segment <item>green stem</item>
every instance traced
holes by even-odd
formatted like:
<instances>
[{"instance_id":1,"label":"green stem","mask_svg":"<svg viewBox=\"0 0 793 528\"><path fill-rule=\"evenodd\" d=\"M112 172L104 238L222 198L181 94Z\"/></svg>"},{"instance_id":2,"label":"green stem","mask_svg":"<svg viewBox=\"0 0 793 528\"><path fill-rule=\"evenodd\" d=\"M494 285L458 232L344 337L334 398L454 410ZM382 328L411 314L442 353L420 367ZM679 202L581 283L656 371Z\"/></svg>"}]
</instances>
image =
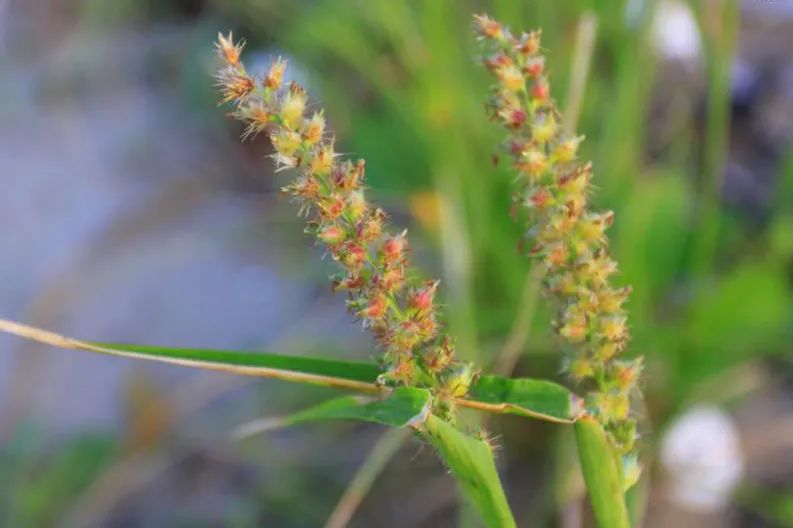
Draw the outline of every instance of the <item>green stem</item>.
<instances>
[{"instance_id":1,"label":"green stem","mask_svg":"<svg viewBox=\"0 0 793 528\"><path fill-rule=\"evenodd\" d=\"M363 499L368 493L377 478L385 468L387 464L410 436L412 430L405 428L388 430L381 438L380 438L355 475L325 524L325 528L342 528L346 527Z\"/></svg>"},{"instance_id":2,"label":"green stem","mask_svg":"<svg viewBox=\"0 0 793 528\"><path fill-rule=\"evenodd\" d=\"M598 21L597 14L588 10L579 17L576 39L572 63L570 69L570 78L562 122L562 126L567 133L574 134L578 120L585 90L590 70L591 59L594 51L595 38L597 33Z\"/></svg>"},{"instance_id":3,"label":"green stem","mask_svg":"<svg viewBox=\"0 0 793 528\"><path fill-rule=\"evenodd\" d=\"M576 422L575 429L581 467L597 523L600 528L629 528L630 524L625 499L622 482L620 462L605 432L597 421L593 417L583 416Z\"/></svg>"},{"instance_id":4,"label":"green stem","mask_svg":"<svg viewBox=\"0 0 793 528\"><path fill-rule=\"evenodd\" d=\"M723 178L727 156L730 109L730 83L739 15L737 2L733 0L721 2L701 1L697 2L697 16L704 46L704 53L707 82L706 116L703 161L702 165L703 177L697 210L695 237L692 258L692 273L700 276L712 269L717 251L719 233L721 221L720 207Z\"/></svg>"}]
</instances>

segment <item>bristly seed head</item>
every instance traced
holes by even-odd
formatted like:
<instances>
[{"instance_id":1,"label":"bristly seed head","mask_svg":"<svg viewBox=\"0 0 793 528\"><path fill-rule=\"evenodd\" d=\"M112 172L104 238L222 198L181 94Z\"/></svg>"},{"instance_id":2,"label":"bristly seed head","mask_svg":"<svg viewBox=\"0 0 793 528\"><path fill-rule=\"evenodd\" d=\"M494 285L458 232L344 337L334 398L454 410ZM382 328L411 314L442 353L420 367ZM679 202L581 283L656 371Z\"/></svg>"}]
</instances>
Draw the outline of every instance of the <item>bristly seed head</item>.
<instances>
[{"instance_id":1,"label":"bristly seed head","mask_svg":"<svg viewBox=\"0 0 793 528\"><path fill-rule=\"evenodd\" d=\"M464 396L475 371L470 365L454 358L454 341L443 333L434 298L439 281L421 281L409 266L407 230L394 234L389 232L384 211L368 203L363 185L365 169L365 160L350 161L341 159L334 151L333 137L327 135L325 119L321 110L306 117L308 97L304 89L294 81L284 86L286 61L280 57L274 60L259 86L240 61L241 43L235 43L230 35L217 37L218 54L225 65L216 76L221 93L221 103L232 102L236 107L232 115L247 124L243 138L266 132L274 149L272 156L278 170L297 169L300 174L281 190L299 202L300 211L308 217L307 231L326 247L329 255L339 265L341 273L332 280L333 289L347 291L349 310L363 321L384 351L385 373L378 379L386 383L400 383L427 388L434 392L435 412L451 420L453 411L453 399ZM495 37L499 28L486 25L486 31ZM520 71L514 70L507 73L522 82ZM519 113L512 116L517 125L525 120Z\"/></svg>"},{"instance_id":2,"label":"bristly seed head","mask_svg":"<svg viewBox=\"0 0 793 528\"><path fill-rule=\"evenodd\" d=\"M226 37L222 33L218 32L218 39L216 43L217 50L223 60L228 64L232 66L238 66L240 63L240 57L245 45L245 41L241 40L236 43L233 42L233 36L231 30Z\"/></svg>"},{"instance_id":3,"label":"bristly seed head","mask_svg":"<svg viewBox=\"0 0 793 528\"><path fill-rule=\"evenodd\" d=\"M504 127L507 133L506 150L518 175L518 187L514 203L525 206L530 226L527 235L527 244L533 257L541 259L546 290L558 300L559 315L554 325L557 333L571 353L564 366L572 378L590 389L586 399L588 409L602 424L623 454L632 452L635 441L635 422L628 403L641 372L641 361L616 360L626 347L629 331L623 306L630 291L628 287L616 289L610 285L610 278L617 270L617 263L608 256L606 229L613 223L613 212L596 213L586 210L592 172L591 164L575 162L581 137L568 136L558 124L558 110L552 98L541 51L540 32L535 31L515 36L504 26L486 15L476 15L473 26L483 43L483 64L496 80L486 106L489 117Z\"/></svg>"},{"instance_id":4,"label":"bristly seed head","mask_svg":"<svg viewBox=\"0 0 793 528\"><path fill-rule=\"evenodd\" d=\"M254 80L238 69L234 67L228 67L218 72L216 76L216 84L221 90L223 96L219 104L223 104L232 102L238 105L246 101L253 91L255 86Z\"/></svg>"},{"instance_id":5,"label":"bristly seed head","mask_svg":"<svg viewBox=\"0 0 793 528\"><path fill-rule=\"evenodd\" d=\"M268 72L263 81L264 87L270 90L277 90L281 85L287 64L286 59L279 57L273 61Z\"/></svg>"}]
</instances>

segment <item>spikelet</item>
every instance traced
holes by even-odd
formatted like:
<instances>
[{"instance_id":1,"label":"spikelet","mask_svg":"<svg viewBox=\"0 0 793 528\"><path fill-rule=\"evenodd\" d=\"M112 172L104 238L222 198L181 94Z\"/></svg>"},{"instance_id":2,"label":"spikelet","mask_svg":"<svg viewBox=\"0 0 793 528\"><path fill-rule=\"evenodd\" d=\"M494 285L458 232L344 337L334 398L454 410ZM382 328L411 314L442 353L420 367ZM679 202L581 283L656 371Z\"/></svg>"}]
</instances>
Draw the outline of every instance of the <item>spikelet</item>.
<instances>
[{"instance_id":1,"label":"spikelet","mask_svg":"<svg viewBox=\"0 0 793 528\"><path fill-rule=\"evenodd\" d=\"M546 291L558 301L559 311L554 328L570 354L565 362L566 372L587 391L587 407L609 433L616 447L622 454L629 455L634 448L637 426L628 403L636 391L642 368L641 358L633 360L616 360L625 349L629 336L625 313L622 307L630 288L613 288L609 279L617 270L617 265L608 255L606 231L613 221L613 212L593 213L586 208L592 171L590 164L577 162L576 154L581 138L569 135L560 128L557 108L550 94L549 83L543 72L545 59L540 53L540 31L535 31L515 36L504 26L486 15L474 16L474 25L484 52L483 64L496 80L487 104L489 118L503 126L507 133L506 150L518 175L515 203L525 207L528 217L531 254L541 262Z\"/></svg>"},{"instance_id":2,"label":"spikelet","mask_svg":"<svg viewBox=\"0 0 793 528\"><path fill-rule=\"evenodd\" d=\"M373 333L383 352L384 373L379 380L383 383L428 387L435 393L439 414L451 417L451 400L465 396L476 374L472 366L454 359L454 340L443 332L434 298L439 281L422 282L410 267L407 232L390 233L386 223L387 214L367 201L364 185L365 163L345 160L335 153L333 137L327 135L325 119L321 110L306 117L307 93L296 82L284 86L285 61L280 58L274 61L258 87L254 78L248 75L239 57L243 44L235 44L230 35L219 37L217 48L224 65L217 77L223 103L231 102L236 105L232 115L246 124L245 137L267 132L274 149L273 158L278 169L298 169L297 177L282 190L294 198L307 218L307 231L323 244L341 271L333 280L333 290L345 290L348 295L348 307Z\"/></svg>"}]
</instances>

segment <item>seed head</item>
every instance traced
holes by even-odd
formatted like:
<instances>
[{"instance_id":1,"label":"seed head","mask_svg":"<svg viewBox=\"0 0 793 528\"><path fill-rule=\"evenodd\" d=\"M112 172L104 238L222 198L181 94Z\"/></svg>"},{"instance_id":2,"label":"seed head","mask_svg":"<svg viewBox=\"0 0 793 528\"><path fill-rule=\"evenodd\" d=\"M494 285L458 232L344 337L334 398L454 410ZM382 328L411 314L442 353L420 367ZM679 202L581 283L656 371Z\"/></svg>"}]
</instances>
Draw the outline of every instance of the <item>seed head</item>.
<instances>
[{"instance_id":1,"label":"seed head","mask_svg":"<svg viewBox=\"0 0 793 528\"><path fill-rule=\"evenodd\" d=\"M594 376L594 362L584 358L577 358L571 362L567 369L572 377L577 380L585 380Z\"/></svg>"},{"instance_id":2,"label":"seed head","mask_svg":"<svg viewBox=\"0 0 793 528\"><path fill-rule=\"evenodd\" d=\"M335 225L330 225L325 227L320 230L317 236L319 239L327 244L332 246L344 241L345 239L345 234L343 230L339 227Z\"/></svg>"},{"instance_id":3,"label":"seed head","mask_svg":"<svg viewBox=\"0 0 793 528\"><path fill-rule=\"evenodd\" d=\"M605 233L606 228L613 222L613 212L610 211L602 213L588 213L579 221L578 228L579 235L588 246L597 245L601 245L606 242Z\"/></svg>"},{"instance_id":4,"label":"seed head","mask_svg":"<svg viewBox=\"0 0 793 528\"><path fill-rule=\"evenodd\" d=\"M560 327L559 331L559 335L569 342L569 343L576 344L584 342L587 338L589 328L586 319L581 317L574 317L576 318L571 318Z\"/></svg>"},{"instance_id":5,"label":"seed head","mask_svg":"<svg viewBox=\"0 0 793 528\"><path fill-rule=\"evenodd\" d=\"M525 82L521 72L515 65L508 65L498 69L496 73L501 80L505 89L511 92L518 92L525 89Z\"/></svg>"},{"instance_id":6,"label":"seed head","mask_svg":"<svg viewBox=\"0 0 793 528\"><path fill-rule=\"evenodd\" d=\"M402 286L404 282L404 269L401 267L396 267L384 271L382 275L375 277L374 284L379 287L384 291L390 293L396 293Z\"/></svg>"},{"instance_id":7,"label":"seed head","mask_svg":"<svg viewBox=\"0 0 793 528\"><path fill-rule=\"evenodd\" d=\"M531 188L529 197L525 203L524 203L526 207L539 209L541 210L547 207L551 202L553 198L550 192L541 186L540 188Z\"/></svg>"},{"instance_id":8,"label":"seed head","mask_svg":"<svg viewBox=\"0 0 793 528\"><path fill-rule=\"evenodd\" d=\"M382 293L367 301L369 302L364 309L360 311L358 315L365 319L378 320L382 319L385 315L388 307L388 303L387 298Z\"/></svg>"},{"instance_id":9,"label":"seed head","mask_svg":"<svg viewBox=\"0 0 793 528\"><path fill-rule=\"evenodd\" d=\"M564 163L569 162L574 160L577 152L578 146L583 139L583 135L578 137L566 139L557 144L553 151L553 157L559 162Z\"/></svg>"},{"instance_id":10,"label":"seed head","mask_svg":"<svg viewBox=\"0 0 793 528\"><path fill-rule=\"evenodd\" d=\"M308 96L303 88L294 81L285 86L286 61L280 58L273 61L257 90L255 78L248 75L240 59L242 43L235 44L230 34L218 38L217 49L224 65L216 77L223 102L234 103L233 116L245 123L244 138L266 131L272 142L277 170L296 169L295 180L281 188L283 192L295 198L307 220L307 232L326 248L339 270L332 282L333 289L347 291L349 311L362 319L383 351L384 374L378 379L385 383L402 383L427 388L436 394L433 412L448 418L453 411L453 402L445 396L462 397L470 384L470 376L455 375L464 382L450 385L451 373L457 373L460 362L454 358L454 342L445 335L434 299L437 281L422 281L409 265L407 231L393 233L388 227L386 214L367 200L364 186L365 164L363 160L349 161L334 152L334 138L327 133L325 119L321 110L307 117ZM502 69L515 80L522 81L516 65L503 60L504 54L493 68ZM483 20L483 32L493 38L506 38L508 32ZM511 101L512 108L520 110L520 102L516 96L505 94L502 98ZM513 112L514 127L525 124L524 114Z\"/></svg>"},{"instance_id":11,"label":"seed head","mask_svg":"<svg viewBox=\"0 0 793 528\"><path fill-rule=\"evenodd\" d=\"M522 69L523 73L530 78L535 79L541 76L544 70L544 57L533 57L530 59L528 59Z\"/></svg>"},{"instance_id":12,"label":"seed head","mask_svg":"<svg viewBox=\"0 0 793 528\"><path fill-rule=\"evenodd\" d=\"M557 300L560 310L554 328L570 353L564 368L574 380L590 390L585 399L589 410L610 434L614 444L622 454L630 452L636 439L635 422L630 413L630 393L636 389L642 363L617 359L624 350L629 336L626 316L622 307L631 289L611 287L610 280L617 270L617 263L608 256L606 231L613 221L613 212L589 212L587 196L591 189L592 165L576 161L581 137L569 136L561 130L558 121L559 112L552 98L538 31L514 36L500 24L484 15L474 18L475 28L483 43L483 62L495 81L486 104L487 115L506 130L506 151L517 173L517 190L514 203L526 207L529 224L525 240L532 257L541 259L545 290Z\"/></svg>"},{"instance_id":13,"label":"seed head","mask_svg":"<svg viewBox=\"0 0 793 528\"><path fill-rule=\"evenodd\" d=\"M631 291L631 287L627 286L619 289L604 289L599 292L599 305L604 312L609 313L615 313L620 311L623 303L626 301Z\"/></svg>"},{"instance_id":14,"label":"seed head","mask_svg":"<svg viewBox=\"0 0 793 528\"><path fill-rule=\"evenodd\" d=\"M299 134L290 130L280 130L271 135L271 141L276 152L284 156L291 157L301 146L302 141Z\"/></svg>"},{"instance_id":15,"label":"seed head","mask_svg":"<svg viewBox=\"0 0 793 528\"><path fill-rule=\"evenodd\" d=\"M332 146L328 145L323 145L318 150L314 156L309 159L308 169L309 173L319 176L323 176L327 174L332 166L334 154Z\"/></svg>"},{"instance_id":16,"label":"seed head","mask_svg":"<svg viewBox=\"0 0 793 528\"><path fill-rule=\"evenodd\" d=\"M351 219L357 222L366 212L368 208L368 205L362 191L358 190L350 193L347 199L347 211Z\"/></svg>"},{"instance_id":17,"label":"seed head","mask_svg":"<svg viewBox=\"0 0 793 528\"><path fill-rule=\"evenodd\" d=\"M305 92L290 90L285 94L281 104L280 115L284 126L289 130L296 130L301 123L307 102L307 98Z\"/></svg>"},{"instance_id":18,"label":"seed head","mask_svg":"<svg viewBox=\"0 0 793 528\"><path fill-rule=\"evenodd\" d=\"M624 316L611 316L603 318L600 324L599 332L603 339L607 341L616 342L624 340L627 336L628 332L627 330L626 319Z\"/></svg>"},{"instance_id":19,"label":"seed head","mask_svg":"<svg viewBox=\"0 0 793 528\"><path fill-rule=\"evenodd\" d=\"M534 100L538 102L542 102L546 101L549 97L550 91L548 83L546 79L541 77L535 81L531 91L531 95Z\"/></svg>"},{"instance_id":20,"label":"seed head","mask_svg":"<svg viewBox=\"0 0 793 528\"><path fill-rule=\"evenodd\" d=\"M339 257L344 266L353 271L357 272L365 262L367 254L365 248L353 241L349 241L343 245L339 253Z\"/></svg>"},{"instance_id":21,"label":"seed head","mask_svg":"<svg viewBox=\"0 0 793 528\"><path fill-rule=\"evenodd\" d=\"M409 307L420 312L427 312L432 310L435 293L440 282L436 280L434 281L429 281L421 288L413 292L409 300Z\"/></svg>"},{"instance_id":22,"label":"seed head","mask_svg":"<svg viewBox=\"0 0 793 528\"><path fill-rule=\"evenodd\" d=\"M238 105L246 101L253 90L255 86L254 80L238 68L229 67L220 71L216 76L216 84L220 89L222 96L219 104L223 104L232 102Z\"/></svg>"},{"instance_id":23,"label":"seed head","mask_svg":"<svg viewBox=\"0 0 793 528\"><path fill-rule=\"evenodd\" d=\"M548 165L548 160L543 152L532 145L516 163L516 168L520 171L525 173L532 178L532 181L543 173L546 169Z\"/></svg>"},{"instance_id":24,"label":"seed head","mask_svg":"<svg viewBox=\"0 0 793 528\"><path fill-rule=\"evenodd\" d=\"M234 114L238 119L248 123L243 133L242 138L244 140L250 137L254 137L268 128L271 116L266 107L260 102L254 102L240 106Z\"/></svg>"},{"instance_id":25,"label":"seed head","mask_svg":"<svg viewBox=\"0 0 793 528\"><path fill-rule=\"evenodd\" d=\"M277 90L281 85L287 64L287 61L281 57L279 57L273 61L267 74L264 79L263 84L265 88L272 90Z\"/></svg>"},{"instance_id":26,"label":"seed head","mask_svg":"<svg viewBox=\"0 0 793 528\"><path fill-rule=\"evenodd\" d=\"M441 342L437 345L426 355L425 360L430 371L436 373L443 371L452 361L454 353L454 345L448 335L446 335Z\"/></svg>"},{"instance_id":27,"label":"seed head","mask_svg":"<svg viewBox=\"0 0 793 528\"><path fill-rule=\"evenodd\" d=\"M229 66L239 66L240 62L240 56L245 45L245 41L241 40L236 43L233 42L233 36L231 30L226 37L219 31L217 41L215 45L219 55Z\"/></svg>"},{"instance_id":28,"label":"seed head","mask_svg":"<svg viewBox=\"0 0 793 528\"><path fill-rule=\"evenodd\" d=\"M572 171L563 173L559 178L559 186L560 190L569 195L582 195L588 188L592 173L591 166L591 162L575 168Z\"/></svg>"},{"instance_id":29,"label":"seed head","mask_svg":"<svg viewBox=\"0 0 793 528\"><path fill-rule=\"evenodd\" d=\"M538 30L522 34L516 46L519 53L525 56L532 56L538 53L540 49L541 33L539 30Z\"/></svg>"},{"instance_id":30,"label":"seed head","mask_svg":"<svg viewBox=\"0 0 793 528\"><path fill-rule=\"evenodd\" d=\"M616 385L619 390L625 392L629 392L635 385L643 369L643 363L640 357L638 359L631 361L626 361L616 362L614 366Z\"/></svg>"},{"instance_id":31,"label":"seed head","mask_svg":"<svg viewBox=\"0 0 793 528\"><path fill-rule=\"evenodd\" d=\"M401 234L388 238L384 243L381 249L381 253L384 260L387 264L394 265L401 263L404 258L404 254L407 248L407 243L406 236L407 232L405 229Z\"/></svg>"},{"instance_id":32,"label":"seed head","mask_svg":"<svg viewBox=\"0 0 793 528\"><path fill-rule=\"evenodd\" d=\"M555 118L551 115L541 115L534 123L532 127L532 137L535 142L543 144L554 138L557 131L557 126Z\"/></svg>"},{"instance_id":33,"label":"seed head","mask_svg":"<svg viewBox=\"0 0 793 528\"><path fill-rule=\"evenodd\" d=\"M305 124L302 133L302 137L309 145L313 145L320 141L325 128L325 121L322 112L316 112Z\"/></svg>"},{"instance_id":34,"label":"seed head","mask_svg":"<svg viewBox=\"0 0 793 528\"><path fill-rule=\"evenodd\" d=\"M501 25L501 24L488 16L483 14L484 15L474 15L474 27L478 34L483 38L495 40L503 40L504 36L504 30Z\"/></svg>"},{"instance_id":35,"label":"seed head","mask_svg":"<svg viewBox=\"0 0 793 528\"><path fill-rule=\"evenodd\" d=\"M476 376L477 372L470 363L459 363L451 369L447 371L442 381L443 385L442 391L450 397L461 397L465 395L470 387Z\"/></svg>"},{"instance_id":36,"label":"seed head","mask_svg":"<svg viewBox=\"0 0 793 528\"><path fill-rule=\"evenodd\" d=\"M375 209L375 211L364 220L360 226L359 230L360 236L364 241L369 242L379 239L383 232L383 222L385 215L381 209Z\"/></svg>"}]
</instances>

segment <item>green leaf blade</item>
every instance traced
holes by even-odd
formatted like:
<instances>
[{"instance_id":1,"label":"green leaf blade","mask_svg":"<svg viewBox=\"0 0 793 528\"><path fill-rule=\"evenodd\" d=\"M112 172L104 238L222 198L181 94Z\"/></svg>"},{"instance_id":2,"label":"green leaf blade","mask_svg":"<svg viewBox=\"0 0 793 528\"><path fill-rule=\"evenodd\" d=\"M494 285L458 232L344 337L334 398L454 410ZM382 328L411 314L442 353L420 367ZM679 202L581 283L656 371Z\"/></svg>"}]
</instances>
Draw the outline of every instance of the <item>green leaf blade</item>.
<instances>
[{"instance_id":1,"label":"green leaf blade","mask_svg":"<svg viewBox=\"0 0 793 528\"><path fill-rule=\"evenodd\" d=\"M471 387L468 399L492 406L492 411L519 415L561 422L573 422L582 411L578 397L571 393L567 388L550 381L525 378L510 379L498 376L483 376Z\"/></svg>"},{"instance_id":2,"label":"green leaf blade","mask_svg":"<svg viewBox=\"0 0 793 528\"><path fill-rule=\"evenodd\" d=\"M460 431L452 425L430 414L423 429L424 435L437 450L467 496L476 508L489 528L515 528L516 524L508 503L496 469L492 450L486 442L472 437Z\"/></svg>"},{"instance_id":3,"label":"green leaf blade","mask_svg":"<svg viewBox=\"0 0 793 528\"><path fill-rule=\"evenodd\" d=\"M378 365L372 363L266 353L192 348L183 348L122 344L108 344L84 341L64 336L42 329L7 320L0 319L0 331L53 346L133 359L141 359L194 368L200 368L250 376L255 376L381 394L389 390L376 383L380 372ZM580 400L563 386L549 381L529 379L509 379L496 376L484 376L472 385L469 396L455 399L455 403L462 407L496 413L509 413L561 423L573 423L581 413Z\"/></svg>"},{"instance_id":4,"label":"green leaf blade","mask_svg":"<svg viewBox=\"0 0 793 528\"><path fill-rule=\"evenodd\" d=\"M241 440L255 435L290 426L321 421L341 420L369 422L396 428L419 427L431 412L432 397L428 390L410 387L399 387L378 396L347 396L331 399L287 416L263 418L242 425L235 430L233 436Z\"/></svg>"},{"instance_id":5,"label":"green leaf blade","mask_svg":"<svg viewBox=\"0 0 793 528\"><path fill-rule=\"evenodd\" d=\"M348 420L369 422L394 427L405 427L417 425L425 421L430 412L431 396L428 390L406 387L397 387L386 398L378 398L351 396L333 399L292 415L286 419L286 424L290 425L327 420Z\"/></svg>"},{"instance_id":6,"label":"green leaf blade","mask_svg":"<svg viewBox=\"0 0 793 528\"><path fill-rule=\"evenodd\" d=\"M630 524L623 489L622 475L620 462L605 432L598 422L589 416L583 416L575 423L575 430L581 468L588 491L593 510L599 527L604 528L629 528Z\"/></svg>"},{"instance_id":7,"label":"green leaf blade","mask_svg":"<svg viewBox=\"0 0 793 528\"><path fill-rule=\"evenodd\" d=\"M254 368L266 368L341 378L374 384L380 372L378 366L374 363L268 353L194 348L178 348L144 345L89 343L99 347L124 351L154 358L169 358L210 363L221 365Z\"/></svg>"}]
</instances>

